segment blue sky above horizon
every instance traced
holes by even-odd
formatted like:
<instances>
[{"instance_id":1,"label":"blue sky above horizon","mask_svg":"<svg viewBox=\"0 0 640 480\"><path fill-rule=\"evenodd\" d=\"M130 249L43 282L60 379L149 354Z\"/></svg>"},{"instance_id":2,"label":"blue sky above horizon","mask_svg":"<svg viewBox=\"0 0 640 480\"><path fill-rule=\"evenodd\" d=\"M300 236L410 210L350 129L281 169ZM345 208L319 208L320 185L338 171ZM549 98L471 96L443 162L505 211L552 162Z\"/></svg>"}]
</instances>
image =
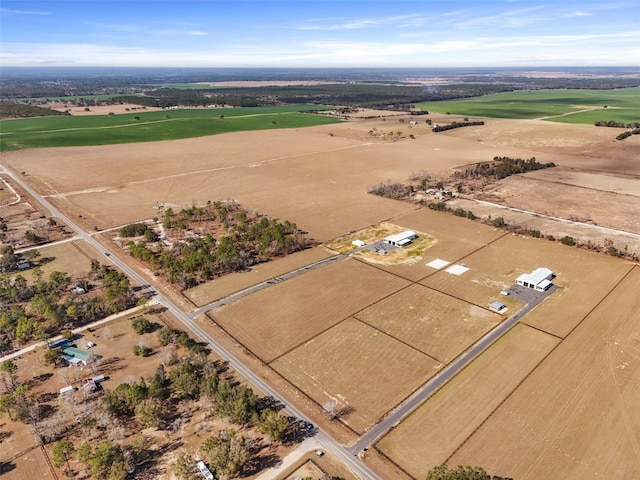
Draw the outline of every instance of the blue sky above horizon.
<instances>
[{"instance_id":1,"label":"blue sky above horizon","mask_svg":"<svg viewBox=\"0 0 640 480\"><path fill-rule=\"evenodd\" d=\"M421 67L640 66L640 0L603 1L546 0L460 0L453 2L442 0L263 0L259 1L239 0L129 0L21 1L3 0L0 9L0 63L6 66L244 67Z\"/></svg>"}]
</instances>

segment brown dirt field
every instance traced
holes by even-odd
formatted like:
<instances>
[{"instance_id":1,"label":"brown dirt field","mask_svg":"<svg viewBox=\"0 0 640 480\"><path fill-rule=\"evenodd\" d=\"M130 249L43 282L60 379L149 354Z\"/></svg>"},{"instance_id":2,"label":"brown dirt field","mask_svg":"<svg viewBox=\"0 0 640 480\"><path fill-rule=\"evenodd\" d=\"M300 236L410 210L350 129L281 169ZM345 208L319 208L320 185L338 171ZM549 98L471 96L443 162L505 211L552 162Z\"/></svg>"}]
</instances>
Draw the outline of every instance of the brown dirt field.
<instances>
[{"instance_id":1,"label":"brown dirt field","mask_svg":"<svg viewBox=\"0 0 640 480\"><path fill-rule=\"evenodd\" d=\"M501 289L514 283L517 276L542 266L550 268L557 276L553 283L562 287L521 320L525 323L563 338L603 298L628 271L631 264L619 259L539 239L510 234L468 257L463 262L472 269L458 277L441 272L422 281L424 285L459 297L469 302L485 306L487 297L492 294L505 304L510 298L498 295ZM586 285L585 278L591 278Z\"/></svg>"},{"instance_id":2,"label":"brown dirt field","mask_svg":"<svg viewBox=\"0 0 640 480\"><path fill-rule=\"evenodd\" d=\"M11 421L4 413L0 421L0 433L3 437L0 441L0 462L6 461L20 453L36 447L37 442L29 427L23 423Z\"/></svg>"},{"instance_id":3,"label":"brown dirt field","mask_svg":"<svg viewBox=\"0 0 640 480\"><path fill-rule=\"evenodd\" d=\"M344 124L298 129L263 132L246 132L183 140L97 147L79 147L29 150L1 154L2 161L18 171L27 171L29 180L43 193L65 197L50 199L74 216L83 215L88 228L107 228L158 215L153 205L160 202L184 206L209 200L232 198L249 207L295 222L319 240L327 240L381 221L412 209L407 204L369 196L366 187L393 179L404 179L412 173L425 169L434 173L465 163L490 159L496 154L494 148L484 148L475 141L466 141L429 132L417 133L416 139L388 143L372 142L367 132L376 125L385 130L407 129L405 124L377 119L349 122ZM516 154L508 150L501 154Z\"/></svg>"},{"instance_id":4,"label":"brown dirt field","mask_svg":"<svg viewBox=\"0 0 640 480\"><path fill-rule=\"evenodd\" d=\"M539 161L546 162L552 161L557 165L576 168L636 175L640 174L640 162L638 162L638 151L639 139L629 138L630 143L615 141L616 132L612 132L607 128L596 127L588 125L577 125L537 120L485 119L485 125L480 128L462 128L439 133L461 139L474 140L484 147L491 146L495 152L507 148L521 150L520 158L530 158L533 154Z\"/></svg>"},{"instance_id":5,"label":"brown dirt field","mask_svg":"<svg viewBox=\"0 0 640 480\"><path fill-rule=\"evenodd\" d=\"M480 198L514 207L558 217L577 220L640 234L640 224L637 220L637 214L640 210L640 181L627 178L618 178L619 182L613 181L614 176L582 173L573 180L574 172L569 172L568 176L562 169L555 172L546 171L543 177L525 175L513 176L496 183L482 194ZM599 183L603 188L589 187L587 182ZM583 185L573 185L565 182L583 182ZM575 212L585 212L580 215ZM603 190L608 187L610 191Z\"/></svg>"},{"instance_id":6,"label":"brown dirt field","mask_svg":"<svg viewBox=\"0 0 640 480\"><path fill-rule=\"evenodd\" d=\"M191 300L198 307L227 296L256 284L286 273L306 265L328 258L331 254L321 246L305 250L252 267L249 272L234 273L188 290L184 292L185 296Z\"/></svg>"},{"instance_id":7,"label":"brown dirt field","mask_svg":"<svg viewBox=\"0 0 640 480\"><path fill-rule=\"evenodd\" d=\"M571 236L579 242L586 244L590 242L594 245L603 245L607 239L612 241L615 247L623 251L640 253L640 236L632 233L617 232L588 224L576 223L538 216L506 209L498 205L490 205L469 200L459 198L448 202L451 209L461 208L472 211L479 218L491 218L502 217L508 225L516 225L529 230L538 230L546 235L552 235L557 239L567 236ZM583 220L589 217L582 217Z\"/></svg>"},{"instance_id":8,"label":"brown dirt field","mask_svg":"<svg viewBox=\"0 0 640 480\"><path fill-rule=\"evenodd\" d=\"M420 285L414 284L353 315L358 319L406 343L445 364L457 356L476 340L500 322L504 317L490 311L464 302Z\"/></svg>"},{"instance_id":9,"label":"brown dirt field","mask_svg":"<svg viewBox=\"0 0 640 480\"><path fill-rule=\"evenodd\" d=\"M254 354L267 363L341 321L375 301L407 285L406 281L373 268L361 262L345 260L288 280L224 306L212 313L214 320Z\"/></svg>"},{"instance_id":10,"label":"brown dirt field","mask_svg":"<svg viewBox=\"0 0 640 480\"><path fill-rule=\"evenodd\" d=\"M616 288L536 370L470 439L460 449L450 460L450 464L481 464L491 473L525 480L545 478L581 479L627 479L640 477L640 448L639 444L640 418L637 414L640 397L638 368L640 364L640 297L636 294L640 279L640 269L636 266Z\"/></svg>"},{"instance_id":11,"label":"brown dirt field","mask_svg":"<svg viewBox=\"0 0 640 480\"><path fill-rule=\"evenodd\" d=\"M62 102L50 102L41 106L44 108L49 108L63 112L69 109L72 116L103 115L107 115L112 112L116 114L125 114L148 111L152 111L163 110L159 107L146 107L143 109L140 105L132 104L126 104L95 106L88 107L90 111L85 111L85 107L79 107Z\"/></svg>"},{"instance_id":12,"label":"brown dirt field","mask_svg":"<svg viewBox=\"0 0 640 480\"><path fill-rule=\"evenodd\" d=\"M303 465L298 468L292 473L283 478L286 480L293 480L306 477L313 478L320 478L326 473L321 469L316 464L311 461L306 461Z\"/></svg>"},{"instance_id":13,"label":"brown dirt field","mask_svg":"<svg viewBox=\"0 0 640 480\"><path fill-rule=\"evenodd\" d=\"M56 478L49 468L43 452L42 448L35 448L11 462L9 468L13 466L16 468L5 473L0 472L4 480L28 480L43 479L47 480Z\"/></svg>"},{"instance_id":14,"label":"brown dirt field","mask_svg":"<svg viewBox=\"0 0 640 480\"><path fill-rule=\"evenodd\" d=\"M497 407L559 342L557 338L523 325L517 325L498 341L387 435L375 446L415 478L423 478L428 470L444 462L465 439L474 432ZM482 462L472 464L485 466Z\"/></svg>"},{"instance_id":15,"label":"brown dirt field","mask_svg":"<svg viewBox=\"0 0 640 480\"><path fill-rule=\"evenodd\" d=\"M330 400L337 401L337 409L347 407L351 410L340 418L355 431L363 432L388 411L437 372L441 364L410 347L357 320L350 318L275 361L270 365L277 371L321 405Z\"/></svg>"}]
</instances>

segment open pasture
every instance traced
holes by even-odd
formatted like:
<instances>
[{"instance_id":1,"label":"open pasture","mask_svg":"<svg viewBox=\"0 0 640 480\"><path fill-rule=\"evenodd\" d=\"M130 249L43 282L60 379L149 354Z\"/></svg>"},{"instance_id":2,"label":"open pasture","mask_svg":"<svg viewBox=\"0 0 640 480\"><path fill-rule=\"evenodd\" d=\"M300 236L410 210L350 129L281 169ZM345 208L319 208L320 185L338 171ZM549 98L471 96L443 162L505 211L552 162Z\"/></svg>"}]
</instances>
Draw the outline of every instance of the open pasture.
<instances>
[{"instance_id":1,"label":"open pasture","mask_svg":"<svg viewBox=\"0 0 640 480\"><path fill-rule=\"evenodd\" d=\"M224 306L210 313L215 322L260 359L268 363L340 322L355 312L388 295L408 285L407 281L381 271L358 261L347 260L335 263L288 280Z\"/></svg>"},{"instance_id":2,"label":"open pasture","mask_svg":"<svg viewBox=\"0 0 640 480\"><path fill-rule=\"evenodd\" d=\"M415 284L390 296L354 315L358 319L415 348L444 364L450 362L470 345L502 320L502 316L417 284Z\"/></svg>"},{"instance_id":3,"label":"open pasture","mask_svg":"<svg viewBox=\"0 0 640 480\"><path fill-rule=\"evenodd\" d=\"M423 478L428 470L444 462L473 432L559 342L557 338L523 325L517 325L492 346L377 443L376 447L395 463L416 478ZM482 461L476 465L485 465Z\"/></svg>"},{"instance_id":4,"label":"open pasture","mask_svg":"<svg viewBox=\"0 0 640 480\"><path fill-rule=\"evenodd\" d=\"M350 318L271 363L273 368L322 406L332 400L336 402L336 412L344 411L340 418L357 432L363 432L388 411L437 372L440 363L391 337L355 319Z\"/></svg>"},{"instance_id":5,"label":"open pasture","mask_svg":"<svg viewBox=\"0 0 640 480\"><path fill-rule=\"evenodd\" d=\"M317 106L291 105L292 106L225 109L183 109L163 111L149 111L118 115L46 117L4 120L0 121L2 132L0 139L0 151L18 150L28 148L99 145L147 142L197 137L237 131L294 128L337 123L342 121L331 117L298 113L303 110L317 109Z\"/></svg>"},{"instance_id":6,"label":"open pasture","mask_svg":"<svg viewBox=\"0 0 640 480\"><path fill-rule=\"evenodd\" d=\"M619 110L622 116L628 116L627 108L635 111L637 117L640 112L640 88L624 88L613 90L584 90L580 89L554 90L540 90L534 91L524 90L494 94L457 100L449 100L419 103L415 106L433 112L499 118L529 119L561 115L587 109L597 109L609 119L624 121L616 118L616 114ZM593 120L586 116L583 123L593 124ZM604 106L617 108L605 109Z\"/></svg>"},{"instance_id":7,"label":"open pasture","mask_svg":"<svg viewBox=\"0 0 640 480\"><path fill-rule=\"evenodd\" d=\"M586 479L627 479L640 477L640 451L639 444L640 418L637 414L640 397L638 385L640 361L640 297L637 293L640 280L640 269L636 266L621 282L551 354L449 460L450 464L482 464L489 473L526 480L545 478Z\"/></svg>"}]
</instances>

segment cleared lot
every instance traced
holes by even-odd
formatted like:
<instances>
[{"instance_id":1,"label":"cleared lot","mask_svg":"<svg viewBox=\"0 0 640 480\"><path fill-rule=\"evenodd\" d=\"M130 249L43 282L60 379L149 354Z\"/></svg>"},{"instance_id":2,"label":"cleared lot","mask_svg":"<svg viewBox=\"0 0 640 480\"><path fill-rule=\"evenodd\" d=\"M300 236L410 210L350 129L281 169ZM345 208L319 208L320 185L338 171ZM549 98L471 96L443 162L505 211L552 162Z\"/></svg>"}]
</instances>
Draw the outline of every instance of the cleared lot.
<instances>
[{"instance_id":1,"label":"cleared lot","mask_svg":"<svg viewBox=\"0 0 640 480\"><path fill-rule=\"evenodd\" d=\"M390 275L358 261L345 260L302 275L246 297L212 312L212 316L217 323L253 353L267 363L340 322L355 312L409 284L406 280Z\"/></svg>"},{"instance_id":2,"label":"cleared lot","mask_svg":"<svg viewBox=\"0 0 640 480\"><path fill-rule=\"evenodd\" d=\"M377 444L377 448L393 461L398 464L415 478L423 478L428 470L446 461L448 457L491 413L510 392L524 379L560 340L524 325L518 325L464 370Z\"/></svg>"},{"instance_id":3,"label":"cleared lot","mask_svg":"<svg viewBox=\"0 0 640 480\"><path fill-rule=\"evenodd\" d=\"M357 318L378 329L408 344L443 363L448 363L476 340L502 320L502 316L425 287L414 284L356 314Z\"/></svg>"},{"instance_id":4,"label":"cleared lot","mask_svg":"<svg viewBox=\"0 0 640 480\"><path fill-rule=\"evenodd\" d=\"M270 364L273 368L321 405L333 399L336 403L336 411L345 410L341 418L345 423L358 432L364 431L386 412L438 371L440 364L422 353L363 323L352 318L345 321Z\"/></svg>"}]
</instances>

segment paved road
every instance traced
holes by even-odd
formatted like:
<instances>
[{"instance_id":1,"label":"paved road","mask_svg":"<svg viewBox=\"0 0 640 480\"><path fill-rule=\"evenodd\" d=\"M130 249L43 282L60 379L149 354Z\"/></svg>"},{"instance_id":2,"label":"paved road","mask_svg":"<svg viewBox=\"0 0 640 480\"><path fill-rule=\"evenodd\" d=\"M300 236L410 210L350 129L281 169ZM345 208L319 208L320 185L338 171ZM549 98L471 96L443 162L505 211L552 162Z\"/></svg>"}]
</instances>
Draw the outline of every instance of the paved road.
<instances>
[{"instance_id":1,"label":"paved road","mask_svg":"<svg viewBox=\"0 0 640 480\"><path fill-rule=\"evenodd\" d=\"M479 340L453 362L447 366L395 409L385 416L383 420L378 423L363 435L358 442L347 448L354 456L372 445L420 405L434 393L463 369L492 344L514 326L523 317L555 290L551 290L539 295L514 315L498 325Z\"/></svg>"},{"instance_id":2,"label":"paved road","mask_svg":"<svg viewBox=\"0 0 640 480\"><path fill-rule=\"evenodd\" d=\"M160 292L156 292L149 286L150 291L156 295L155 300L163 305L192 332L207 343L220 357L228 361L229 365L256 387L264 394L270 396L285 405L285 401L276 390L266 383L262 378L255 374L225 348L195 323L192 316L188 315L169 299ZM141 285L150 285L150 282L136 272L85 231L36 192L17 175L0 165L0 169L9 176L37 201L50 211L52 215L58 218L80 237L118 267L135 282ZM339 459L359 477L364 480L382 480L377 475L350 453L344 447L322 430L318 429L315 439L322 445L324 450L333 454ZM310 421L302 412L293 406L286 406L285 412L302 420Z\"/></svg>"}]
</instances>

